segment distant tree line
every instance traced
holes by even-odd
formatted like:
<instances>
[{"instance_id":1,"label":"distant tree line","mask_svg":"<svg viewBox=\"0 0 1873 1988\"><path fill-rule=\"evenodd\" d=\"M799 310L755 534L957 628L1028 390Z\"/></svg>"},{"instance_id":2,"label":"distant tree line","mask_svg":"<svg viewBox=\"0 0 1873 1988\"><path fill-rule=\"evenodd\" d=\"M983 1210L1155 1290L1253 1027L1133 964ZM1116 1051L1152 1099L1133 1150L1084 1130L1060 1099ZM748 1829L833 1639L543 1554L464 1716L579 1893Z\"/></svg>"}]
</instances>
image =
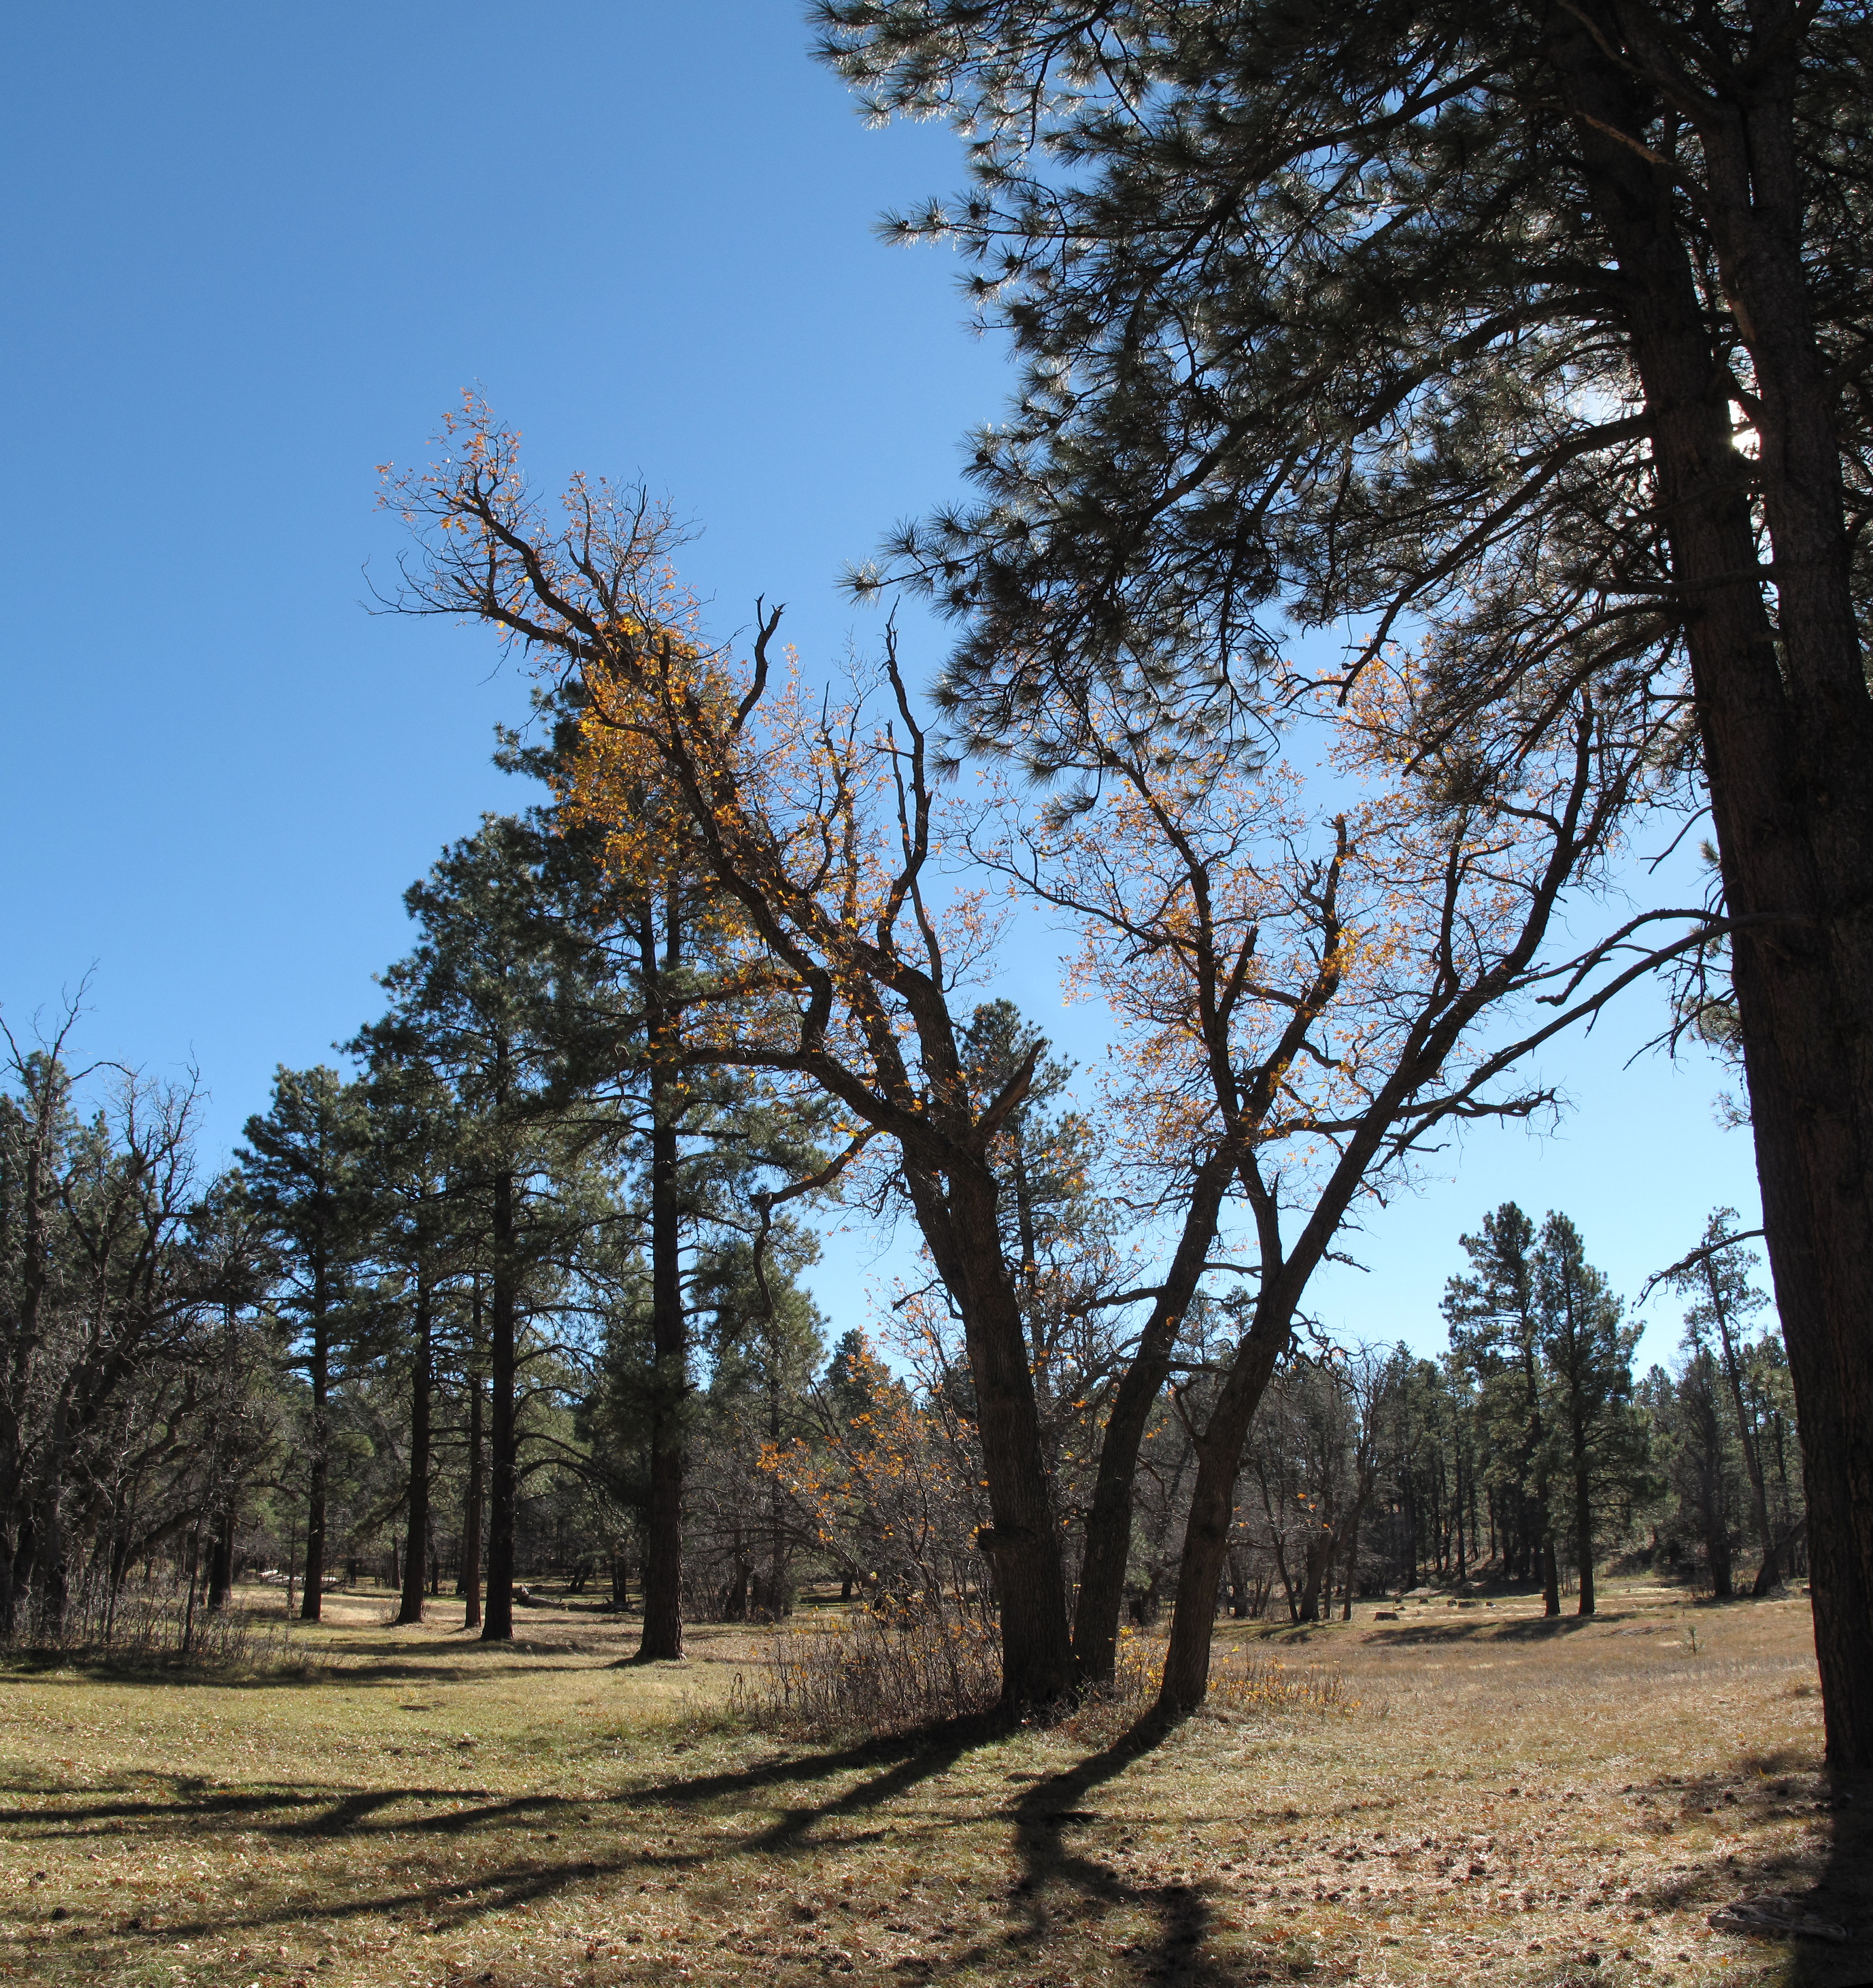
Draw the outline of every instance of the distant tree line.
<instances>
[{"instance_id":1,"label":"distant tree line","mask_svg":"<svg viewBox=\"0 0 1873 1988\"><path fill-rule=\"evenodd\" d=\"M1289 722L1362 779L1357 808L1264 761L1209 702L1146 675L1087 694L1053 732L1054 788L1042 803L992 779L959 793L900 673L896 645L820 691L776 651L779 614L764 611L747 658L707 647L669 574L670 526L638 493L575 485L553 513L527 491L511 436L471 403L439 460L390 484L419 540L401 606L492 622L540 669L534 732L500 755L552 795L527 816L488 818L406 894L417 937L339 1068L282 1070L224 1179L191 1185L184 1100L175 1102L157 1290L144 1262L89 1448L68 1432L86 1332L66 1187L61 1048L15 1051L19 1165L8 1160L6 1347L19 1499L6 1523L16 1632L69 1636L73 1591L95 1621L137 1567L180 1570L187 1620L218 1607L245 1538L315 1620L327 1584L376 1558L416 1621L446 1584L487 1639L511 1638L526 1574L550 1566L590 1594L641 1608L643 1656L679 1656L685 1614L783 1613L805 1572L831 1574L849 1597L981 1611L999 1638L1006 1705L1044 1705L1111 1681L1124 1616L1168 1611L1165 1709L1202 1702L1219 1599L1318 1611L1351 1584L1481 1557L1591 1604L1595 1557L1660 1448L1635 1410L1628 1330L1569 1227L1498 1211L1449 1297L1452 1356L1439 1392L1412 1365L1310 1347L1303 1300L1346 1226L1452 1123L1543 1113L1551 1094L1516 1080L1522 1060L1635 979L1712 938L1703 913L1636 958L1624 926L1567 953L1548 949L1662 749L1652 707L1584 698L1543 764L1479 787L1465 741L1413 758L1400 743L1415 691L1405 668ZM963 996L1002 940L984 881L1067 920L1080 949L1070 971L1111 1009L1115 1037L1097 1114L1070 1101L1070 1071L1009 1003ZM801 1278L814 1255L808 1211L826 1198L915 1232L921 1270L888 1306L897 1367L845 1335L830 1361ZM122 1418L145 1413L167 1358L198 1428L170 1421L121 1496ZM90 1144L147 1199L151 1121L136 1085ZM167 1468L167 1530L147 1517Z\"/></svg>"},{"instance_id":2,"label":"distant tree line","mask_svg":"<svg viewBox=\"0 0 1873 1988\"><path fill-rule=\"evenodd\" d=\"M399 1620L417 1621L446 1593L486 1637L511 1635L518 1576L548 1574L599 1606L641 1608L645 1648L680 1651L682 1620L777 1618L811 1581L871 1603L996 1613L979 1399L942 1280L898 1294L894 1361L850 1330L832 1347L801 1281L815 1246L776 1204L827 1170L810 1115L740 1077L688 1085L661 1108L640 1053L645 999L617 931L565 899L540 823L492 819L410 894L422 941L385 979L390 1010L353 1042L356 1073L283 1070L227 1174L200 1180L191 1151L194 1098L110 1070L103 1108L80 1114L62 1034L12 1059L0 1117L0 1240L5 1252L0 1621L8 1638L107 1639L122 1595L154 1575L176 1584L186 1627L223 1608L239 1574L267 1572L314 1621L328 1587L367 1575L397 1591ZM1291 1338L1249 1425L1212 1610L1307 1621L1424 1584L1523 1583L1591 1613L1596 1572L1611 1560L1730 1594L1746 1563L1759 1593L1806 1565L1798 1443L1787 1360L1729 1210L1660 1279L1687 1300L1679 1361L1634 1377L1634 1327L1564 1215L1536 1225L1506 1203L1462 1240L1469 1268L1448 1284L1443 1357ZM986 1091L1024 1067L1032 1082L1002 1127L1001 1244L1021 1270L1046 1469L1060 1510L1084 1516L1098 1497L1100 1437L1129 1371L1128 1335L1090 1302L1114 1262L1113 1210L1096 1189L1095 1132L1011 1003L978 1006L963 1035L965 1066ZM1158 1623L1179 1579L1207 1406L1226 1379L1239 1290L1192 1307L1141 1432L1121 1590L1132 1622ZM654 1261L661 1194L675 1254L676 1319L659 1318ZM1066 1577L1081 1587L1088 1533L1070 1525ZM674 1458L674 1524L656 1486Z\"/></svg>"}]
</instances>

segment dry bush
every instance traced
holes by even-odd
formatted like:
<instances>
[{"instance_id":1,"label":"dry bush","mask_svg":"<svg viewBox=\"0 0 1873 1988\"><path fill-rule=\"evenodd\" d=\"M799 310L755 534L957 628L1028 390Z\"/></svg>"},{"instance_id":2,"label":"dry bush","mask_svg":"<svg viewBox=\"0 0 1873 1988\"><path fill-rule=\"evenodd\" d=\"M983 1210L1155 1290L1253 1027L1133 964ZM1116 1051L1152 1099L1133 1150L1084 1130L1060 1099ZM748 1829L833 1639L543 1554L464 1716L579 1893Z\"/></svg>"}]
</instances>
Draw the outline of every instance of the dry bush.
<instances>
[{"instance_id":1,"label":"dry bush","mask_svg":"<svg viewBox=\"0 0 1873 1988\"><path fill-rule=\"evenodd\" d=\"M1341 1675L1318 1667L1292 1668L1277 1660L1263 1660L1240 1645L1232 1648L1219 1645L1213 1657L1208 1709L1249 1716L1315 1712L1322 1714L1350 1714L1361 1706ZM1063 1723L1070 1736L1091 1743L1105 1743L1148 1712L1157 1702L1167 1645L1162 1639L1143 1638L1128 1628L1121 1632L1114 1682L1088 1694Z\"/></svg>"},{"instance_id":2,"label":"dry bush","mask_svg":"<svg viewBox=\"0 0 1873 1988\"><path fill-rule=\"evenodd\" d=\"M736 1678L734 1699L736 1711L757 1729L814 1739L857 1732L885 1734L991 1710L1000 1696L1001 1651L997 1625L984 1614L928 1601L857 1608L837 1620L794 1618L773 1635L766 1674L751 1683L745 1674Z\"/></svg>"},{"instance_id":3,"label":"dry bush","mask_svg":"<svg viewBox=\"0 0 1873 1988\"><path fill-rule=\"evenodd\" d=\"M759 1730L808 1738L889 1734L993 1709L999 1697L1000 1641L992 1617L927 1601L856 1609L837 1620L796 1620L774 1633L766 1672L751 1684L745 1673L735 1680L735 1715ZM1351 1713L1360 1704L1340 1675L1313 1666L1297 1668L1239 1650L1218 1652L1211 1684L1210 1707L1238 1714ZM1107 1741L1148 1712L1157 1702L1166 1647L1161 1640L1122 1634L1114 1682L1087 1693L1059 1723L1066 1735L1090 1742Z\"/></svg>"},{"instance_id":4,"label":"dry bush","mask_svg":"<svg viewBox=\"0 0 1873 1988\"><path fill-rule=\"evenodd\" d=\"M20 1643L35 1654L106 1656L132 1664L183 1663L211 1668L242 1668L283 1653L284 1638L279 1626L259 1624L245 1610L232 1605L208 1610L200 1589L177 1574L154 1574L126 1583L113 1594L101 1583L82 1587L69 1604L56 1630L35 1611Z\"/></svg>"}]
</instances>

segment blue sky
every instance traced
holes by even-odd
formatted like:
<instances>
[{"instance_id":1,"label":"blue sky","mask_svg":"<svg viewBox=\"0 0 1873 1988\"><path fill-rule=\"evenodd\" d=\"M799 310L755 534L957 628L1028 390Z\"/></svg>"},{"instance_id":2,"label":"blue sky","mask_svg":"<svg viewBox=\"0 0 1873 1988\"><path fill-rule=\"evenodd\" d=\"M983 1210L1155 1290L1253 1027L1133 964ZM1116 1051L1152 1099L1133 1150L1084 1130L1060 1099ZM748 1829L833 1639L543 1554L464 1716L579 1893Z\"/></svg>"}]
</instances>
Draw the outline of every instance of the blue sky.
<instances>
[{"instance_id":1,"label":"blue sky","mask_svg":"<svg viewBox=\"0 0 1873 1988\"><path fill-rule=\"evenodd\" d=\"M11 298L1 367L10 466L0 497L7 616L0 1006L17 1026L95 965L83 1047L172 1075L193 1062L210 1091L205 1143L217 1158L265 1099L274 1065L316 1062L374 1010L370 975L407 945L399 894L445 842L518 796L487 762L491 726L524 710L525 688L477 631L367 614L370 576L389 576L400 532L373 509L377 464L417 457L438 416L472 385L524 433L532 466L550 485L574 466L644 478L706 530L685 563L725 632L762 593L789 603L789 631L810 659L876 627L838 596L835 576L892 524L955 490L965 428L995 415L1008 380L1002 352L970 334L946 254L881 246L874 218L958 180L955 144L938 127L865 130L838 84L813 63L791 0L328 3L317 8L231 4L14 9L6 36L0 204ZM1547 1060L1576 1102L1557 1137L1484 1132L1373 1225L1361 1249L1370 1271L1334 1273L1318 1307L1337 1329L1431 1344L1458 1232L1500 1199L1568 1209L1622 1289L1691 1245L1713 1203L1755 1207L1747 1135L1716 1129L1709 1067L1625 1059L1660 1021L1657 997L1641 993L1596 1036ZM1082 1056L1097 1053L1097 1017L1060 1008L1047 935L1034 928L1010 951L1007 989ZM837 1245L816 1283L841 1326L860 1317L869 1249ZM942 635L911 617L908 660L928 674Z\"/></svg>"}]
</instances>

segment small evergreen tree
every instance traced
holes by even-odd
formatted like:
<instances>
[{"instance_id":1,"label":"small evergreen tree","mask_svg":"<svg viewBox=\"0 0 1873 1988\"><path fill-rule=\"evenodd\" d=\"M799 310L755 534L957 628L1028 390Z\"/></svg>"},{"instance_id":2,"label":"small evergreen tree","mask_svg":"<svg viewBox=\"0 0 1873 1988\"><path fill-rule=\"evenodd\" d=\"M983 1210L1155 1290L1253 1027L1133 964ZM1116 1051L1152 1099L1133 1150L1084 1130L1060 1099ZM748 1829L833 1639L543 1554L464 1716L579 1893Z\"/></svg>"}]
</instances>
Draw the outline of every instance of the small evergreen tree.
<instances>
[{"instance_id":1,"label":"small evergreen tree","mask_svg":"<svg viewBox=\"0 0 1873 1988\"><path fill-rule=\"evenodd\" d=\"M1641 1328L1621 1324L1622 1307L1602 1274L1586 1262L1581 1234L1566 1215L1551 1212L1544 1222L1533 1259L1533 1297L1549 1413L1548 1437L1570 1513L1581 1615L1595 1613L1594 1574L1597 1540L1608 1513L1625 1510L1647 1481L1648 1458L1645 1422L1634 1406L1631 1357Z\"/></svg>"},{"instance_id":2,"label":"small evergreen tree","mask_svg":"<svg viewBox=\"0 0 1873 1988\"><path fill-rule=\"evenodd\" d=\"M1504 1510L1508 1526L1506 1559L1513 1570L1542 1581L1546 1614L1557 1616L1560 1607L1550 1474L1554 1459L1543 1371L1542 1330L1537 1298L1536 1233L1532 1222L1515 1203L1507 1202L1486 1217L1479 1234L1459 1239L1472 1264L1472 1275L1449 1280L1442 1305L1455 1357L1475 1378L1479 1391L1477 1413L1485 1433L1486 1479Z\"/></svg>"},{"instance_id":3,"label":"small evergreen tree","mask_svg":"<svg viewBox=\"0 0 1873 1988\"><path fill-rule=\"evenodd\" d=\"M333 1451L333 1395L352 1329L358 1263L366 1242L369 1208L358 1162L363 1141L362 1094L327 1066L296 1072L282 1067L276 1073L269 1110L247 1120L244 1147L236 1153L247 1196L272 1236L282 1276L272 1300L292 1336L292 1355L305 1372L309 1394L306 1538L301 1619L319 1621L328 1561L328 1513Z\"/></svg>"}]
</instances>

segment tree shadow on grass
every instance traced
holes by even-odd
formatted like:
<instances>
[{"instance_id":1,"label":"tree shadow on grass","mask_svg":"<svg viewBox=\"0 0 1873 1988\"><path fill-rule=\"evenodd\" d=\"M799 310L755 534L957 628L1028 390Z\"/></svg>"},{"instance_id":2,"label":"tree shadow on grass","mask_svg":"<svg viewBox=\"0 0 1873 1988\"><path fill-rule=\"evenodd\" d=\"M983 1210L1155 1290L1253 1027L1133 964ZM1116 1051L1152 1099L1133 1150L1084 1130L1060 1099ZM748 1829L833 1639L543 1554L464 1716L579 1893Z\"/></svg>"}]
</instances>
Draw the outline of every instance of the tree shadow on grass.
<instances>
[{"instance_id":1,"label":"tree shadow on grass","mask_svg":"<svg viewBox=\"0 0 1873 1988\"><path fill-rule=\"evenodd\" d=\"M1264 1967L1239 1952L1222 1954L1209 1945L1220 1927L1217 1908L1203 1887L1181 1883L1140 1882L1087 1848L1073 1847L1069 1835L1100 1820L1084 1806L1086 1798L1162 1746L1184 1723L1154 1709L1101 1751L1029 1787L1011 1808L1022 1870L1010 1890L1010 1903L1022 1921L1011 1937L1011 1946L1038 1959L1044 1952L1052 1915L1050 1902L1064 1891L1080 1907L1107 1915L1129 1907L1141 1909L1157 1922L1156 1937L1123 1949L1123 1956L1144 1980L1185 1984L1185 1988L1241 1988L1241 1984L1286 1976L1284 1960Z\"/></svg>"},{"instance_id":2,"label":"tree shadow on grass","mask_svg":"<svg viewBox=\"0 0 1873 1988\"><path fill-rule=\"evenodd\" d=\"M1845 1942L1798 1936L1746 1937L1746 1945L1760 1960L1786 1956L1786 1988L1873 1988L1873 1777L1847 1777L1818 1770L1813 1756L1786 1749L1744 1754L1725 1770L1652 1783L1635 1790L1664 1824L1719 1814L1744 1836L1745 1850L1673 1872L1646 1894L1647 1904L1708 1916L1739 1902L1783 1905L1848 1932ZM1793 1841L1748 1843L1752 1834L1798 1819L1807 1825Z\"/></svg>"},{"instance_id":3,"label":"tree shadow on grass","mask_svg":"<svg viewBox=\"0 0 1873 1988\"><path fill-rule=\"evenodd\" d=\"M1562 1639L1579 1632L1612 1625L1629 1618L1614 1615L1566 1615L1554 1618L1535 1618L1503 1621L1478 1621L1424 1623L1373 1628L1359 1639L1368 1646L1387 1647L1432 1646L1489 1642L1531 1643Z\"/></svg>"},{"instance_id":4,"label":"tree shadow on grass","mask_svg":"<svg viewBox=\"0 0 1873 1988\"><path fill-rule=\"evenodd\" d=\"M465 1665L459 1650L448 1662L393 1653L422 1646L350 1645L316 1648L223 1670L211 1664L155 1663L111 1657L49 1654L39 1659L10 1655L0 1668L0 1685L63 1681L91 1686L201 1688L237 1692L276 1690L283 1688L395 1683L463 1685L505 1676L527 1676L592 1668L590 1653L557 1645L491 1645L489 1655ZM367 1654L357 1661L350 1652L361 1649Z\"/></svg>"},{"instance_id":5,"label":"tree shadow on grass","mask_svg":"<svg viewBox=\"0 0 1873 1988\"><path fill-rule=\"evenodd\" d=\"M693 1881L722 1857L750 1854L796 1859L828 1846L859 1843L850 1825L1008 1736L1005 1723L975 1719L856 1745L779 1756L730 1771L670 1777L596 1800L418 1785L365 1790L343 1786L233 1792L184 1777L167 1777L161 1792L128 1785L51 1810L15 1805L0 1809L0 1824L42 1835L238 1830L298 1842L431 1836L580 1825L583 1854L546 1849L550 1838L502 1851L500 1863L464 1877L376 1885L357 1895L286 1898L250 1909L162 1917L159 1925L95 1929L121 1945L305 1932L375 1919L421 1925L435 1934L465 1933L486 1915L631 1879ZM1117 1956L1135 1977L1208 1988L1271 1978L1212 1947L1219 1915L1203 1887L1136 1879L1085 1846L1074 1833L1094 1821L1086 1800L1155 1749L1173 1728L1152 1717L1100 1751L1025 1788L1004 1807L1019 1869L1005 1901L1010 1922L999 1935L985 1927L961 1949L917 1964L936 1978L972 1962L1045 1966L1050 1931L1062 1916L1140 1910L1156 1930ZM593 1844L590 1831L597 1814L757 1808L744 1827L689 1843Z\"/></svg>"}]
</instances>

